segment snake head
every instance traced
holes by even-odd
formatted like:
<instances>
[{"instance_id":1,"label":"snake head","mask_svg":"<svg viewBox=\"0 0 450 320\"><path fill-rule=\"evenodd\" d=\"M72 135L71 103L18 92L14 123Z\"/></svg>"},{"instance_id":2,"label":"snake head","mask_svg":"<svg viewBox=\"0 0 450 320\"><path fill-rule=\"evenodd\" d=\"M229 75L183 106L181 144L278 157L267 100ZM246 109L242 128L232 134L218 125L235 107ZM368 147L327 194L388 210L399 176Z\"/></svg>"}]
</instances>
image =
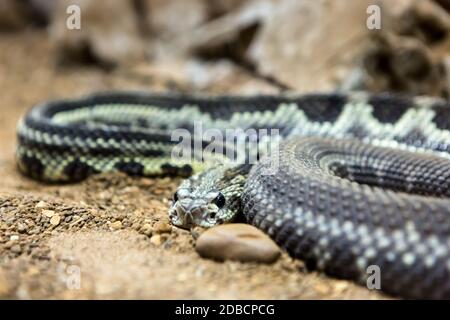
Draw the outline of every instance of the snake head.
<instances>
[{"instance_id":1,"label":"snake head","mask_svg":"<svg viewBox=\"0 0 450 320\"><path fill-rule=\"evenodd\" d=\"M169 210L169 214L172 224L176 225L176 226L188 229L195 226L206 227L210 227L224 222L222 217L223 215L221 211L223 210L226 202L225 196L220 191L214 192L209 192L209 194L204 197L199 198L190 196L189 190L185 189L179 189L174 195L173 204Z\"/></svg>"},{"instance_id":2,"label":"snake head","mask_svg":"<svg viewBox=\"0 0 450 320\"><path fill-rule=\"evenodd\" d=\"M188 179L184 180L174 195L171 207L169 209L169 218L172 224L181 228L190 229L196 226L207 228L234 220L240 211L240 198L245 180L236 175L231 179L224 168L219 166L205 171Z\"/></svg>"}]
</instances>

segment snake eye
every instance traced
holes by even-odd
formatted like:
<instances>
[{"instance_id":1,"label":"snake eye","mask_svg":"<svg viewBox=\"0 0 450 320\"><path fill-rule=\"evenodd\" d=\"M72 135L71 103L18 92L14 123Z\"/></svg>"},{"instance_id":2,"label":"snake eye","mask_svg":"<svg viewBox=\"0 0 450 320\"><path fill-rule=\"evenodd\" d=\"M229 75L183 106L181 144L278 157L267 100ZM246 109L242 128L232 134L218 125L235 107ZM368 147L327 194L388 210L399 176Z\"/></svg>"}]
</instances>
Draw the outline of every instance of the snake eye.
<instances>
[{"instance_id":1,"label":"snake eye","mask_svg":"<svg viewBox=\"0 0 450 320\"><path fill-rule=\"evenodd\" d=\"M225 204L225 198L223 194L221 193L220 192L214 200L214 202L218 208L222 208Z\"/></svg>"}]
</instances>

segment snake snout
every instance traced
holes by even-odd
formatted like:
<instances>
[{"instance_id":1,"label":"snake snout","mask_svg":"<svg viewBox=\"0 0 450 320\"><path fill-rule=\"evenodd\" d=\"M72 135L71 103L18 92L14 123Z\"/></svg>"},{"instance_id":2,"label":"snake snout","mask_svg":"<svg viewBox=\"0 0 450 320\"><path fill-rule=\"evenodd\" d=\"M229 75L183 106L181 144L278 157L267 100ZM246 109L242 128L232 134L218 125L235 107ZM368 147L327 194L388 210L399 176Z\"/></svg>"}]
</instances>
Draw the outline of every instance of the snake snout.
<instances>
[{"instance_id":1,"label":"snake snout","mask_svg":"<svg viewBox=\"0 0 450 320\"><path fill-rule=\"evenodd\" d=\"M204 218L207 213L207 207L205 201L201 200L191 199L183 199L176 203L171 211L172 221L175 225L182 227L188 228L192 226L199 225Z\"/></svg>"}]
</instances>

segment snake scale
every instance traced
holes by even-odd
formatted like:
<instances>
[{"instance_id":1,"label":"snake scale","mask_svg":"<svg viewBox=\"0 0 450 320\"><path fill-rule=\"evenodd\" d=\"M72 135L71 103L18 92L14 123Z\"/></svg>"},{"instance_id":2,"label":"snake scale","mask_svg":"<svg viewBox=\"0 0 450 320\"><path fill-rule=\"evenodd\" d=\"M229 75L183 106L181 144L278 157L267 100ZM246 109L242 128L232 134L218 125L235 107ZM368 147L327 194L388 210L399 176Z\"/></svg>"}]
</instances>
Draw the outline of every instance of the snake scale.
<instances>
[{"instance_id":1,"label":"snake scale","mask_svg":"<svg viewBox=\"0 0 450 320\"><path fill-rule=\"evenodd\" d=\"M32 178L47 182L75 182L99 172L120 171L133 175L179 175L187 177L175 193L169 216L174 225L187 228L197 225L207 227L231 221L241 214L250 223L263 230L292 256L303 260L309 268L321 270L330 275L365 283L369 266L378 266L381 273L381 289L388 293L408 298L450 298L450 105L443 100L424 97L410 97L387 94L370 95L363 93L329 93L244 96L205 96L132 92L111 92L97 94L78 99L45 102L32 108L18 124L17 162L20 170ZM230 150L235 154L235 147L224 140L207 138L195 131L199 122L203 128L223 133L229 128L239 128L250 141L246 150L252 154L270 136L259 134L264 129L277 130L278 138L267 153L257 151L256 163L231 161L226 155ZM173 151L181 142L172 136L177 129L194 135L186 146L201 146L190 158L174 158ZM226 146L214 153L207 147L211 144Z\"/></svg>"}]
</instances>

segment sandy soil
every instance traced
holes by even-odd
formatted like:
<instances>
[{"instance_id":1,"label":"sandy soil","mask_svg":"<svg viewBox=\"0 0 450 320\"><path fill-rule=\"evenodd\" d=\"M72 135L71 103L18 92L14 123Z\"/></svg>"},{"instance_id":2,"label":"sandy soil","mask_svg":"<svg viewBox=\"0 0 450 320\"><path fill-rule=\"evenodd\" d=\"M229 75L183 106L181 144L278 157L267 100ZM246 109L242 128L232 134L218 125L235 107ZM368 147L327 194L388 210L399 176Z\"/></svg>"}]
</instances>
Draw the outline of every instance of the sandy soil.
<instances>
[{"instance_id":1,"label":"sandy soil","mask_svg":"<svg viewBox=\"0 0 450 320\"><path fill-rule=\"evenodd\" d=\"M49 44L43 34L26 33L18 35L0 35L0 99L1 103L0 138L0 298L78 298L99 299L108 298L131 299L151 298L162 299L217 299L303 299L307 298L354 299L377 299L386 297L346 281L332 279L314 272L307 272L302 263L291 259L285 254L274 265L244 264L233 262L220 263L200 258L195 252L192 238L188 232L174 228L160 231L160 225L166 226L167 203L179 181L166 179L131 178L121 175L97 176L78 184L58 186L43 185L21 176L16 169L14 160L15 126L21 115L33 104L50 98L77 96L93 91L109 89L163 89L173 85L154 76L136 77L122 70L109 73L93 68L58 69L53 66Z\"/></svg>"}]
</instances>

